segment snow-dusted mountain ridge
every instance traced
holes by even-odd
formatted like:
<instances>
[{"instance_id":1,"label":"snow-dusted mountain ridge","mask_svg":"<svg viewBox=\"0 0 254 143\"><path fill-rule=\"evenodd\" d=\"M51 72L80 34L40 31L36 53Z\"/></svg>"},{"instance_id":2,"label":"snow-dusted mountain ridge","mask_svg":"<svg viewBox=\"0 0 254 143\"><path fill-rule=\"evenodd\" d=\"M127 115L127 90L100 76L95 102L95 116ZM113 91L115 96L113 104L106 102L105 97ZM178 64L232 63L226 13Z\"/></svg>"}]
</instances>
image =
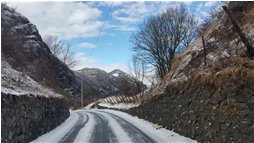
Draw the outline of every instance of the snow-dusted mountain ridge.
<instances>
[{"instance_id":1,"label":"snow-dusted mountain ridge","mask_svg":"<svg viewBox=\"0 0 254 143\"><path fill-rule=\"evenodd\" d=\"M79 76L82 75L80 78L82 77L83 81L84 89L87 95L94 96L92 95L99 96L115 96L122 95L131 96L137 94L138 89L134 83L135 79L134 80L131 76L124 72L118 69L108 73L100 69L94 68L85 68L75 73Z\"/></svg>"}]
</instances>

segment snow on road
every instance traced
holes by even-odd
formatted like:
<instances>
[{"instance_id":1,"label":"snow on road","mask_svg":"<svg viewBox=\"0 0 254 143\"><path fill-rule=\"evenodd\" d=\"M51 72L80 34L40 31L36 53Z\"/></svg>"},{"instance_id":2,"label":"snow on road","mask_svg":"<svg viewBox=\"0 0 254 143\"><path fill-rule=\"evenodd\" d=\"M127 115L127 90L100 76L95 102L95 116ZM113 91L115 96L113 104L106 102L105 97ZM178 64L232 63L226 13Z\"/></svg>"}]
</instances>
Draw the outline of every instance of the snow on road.
<instances>
[{"instance_id":1,"label":"snow on road","mask_svg":"<svg viewBox=\"0 0 254 143\"><path fill-rule=\"evenodd\" d=\"M109 115L104 113L99 113L102 114L105 118L106 116L106 118L109 122L109 126L111 126L113 131L113 132L118 140L118 142L132 142L128 135L127 134L116 120Z\"/></svg>"},{"instance_id":2,"label":"snow on road","mask_svg":"<svg viewBox=\"0 0 254 143\"><path fill-rule=\"evenodd\" d=\"M151 123L146 121L122 112L113 110L105 109L96 109L91 110L84 110L72 111L70 117L66 121L56 128L48 133L41 136L31 143L42 143L69 142L90 143L94 142L99 143L112 143L116 142L133 143L138 142L136 143L145 142L152 143L156 142L161 143L167 143L178 142L191 143L195 141L163 128L157 129Z\"/></svg>"},{"instance_id":3,"label":"snow on road","mask_svg":"<svg viewBox=\"0 0 254 143\"><path fill-rule=\"evenodd\" d=\"M76 113L72 113L70 117L63 123L59 126L53 130L49 133L45 134L42 136L33 141L32 142L32 143L43 142L58 142L68 133L78 120L79 119L79 115Z\"/></svg>"},{"instance_id":4,"label":"snow on road","mask_svg":"<svg viewBox=\"0 0 254 143\"><path fill-rule=\"evenodd\" d=\"M93 115L89 113L86 113L82 112L85 114L89 116L89 121L85 126L85 127L80 130L80 131L77 135L75 140L73 141L76 142L89 142L90 137L91 137L93 132L91 131L94 129L95 123L95 119Z\"/></svg>"}]
</instances>

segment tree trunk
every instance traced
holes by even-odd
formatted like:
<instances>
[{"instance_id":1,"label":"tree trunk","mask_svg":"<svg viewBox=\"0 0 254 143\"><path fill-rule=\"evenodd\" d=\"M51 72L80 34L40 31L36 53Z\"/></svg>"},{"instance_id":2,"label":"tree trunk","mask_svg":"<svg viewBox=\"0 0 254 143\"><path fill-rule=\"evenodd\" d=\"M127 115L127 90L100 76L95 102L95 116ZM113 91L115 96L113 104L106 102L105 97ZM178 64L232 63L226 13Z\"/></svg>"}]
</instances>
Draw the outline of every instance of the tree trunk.
<instances>
[{"instance_id":1,"label":"tree trunk","mask_svg":"<svg viewBox=\"0 0 254 143\"><path fill-rule=\"evenodd\" d=\"M239 35L242 41L246 47L247 49L246 53L249 58L253 58L254 56L254 50L252 46L248 40L242 32L236 21L232 16L226 6L222 6L223 10L224 9L228 16L234 28Z\"/></svg>"}]
</instances>

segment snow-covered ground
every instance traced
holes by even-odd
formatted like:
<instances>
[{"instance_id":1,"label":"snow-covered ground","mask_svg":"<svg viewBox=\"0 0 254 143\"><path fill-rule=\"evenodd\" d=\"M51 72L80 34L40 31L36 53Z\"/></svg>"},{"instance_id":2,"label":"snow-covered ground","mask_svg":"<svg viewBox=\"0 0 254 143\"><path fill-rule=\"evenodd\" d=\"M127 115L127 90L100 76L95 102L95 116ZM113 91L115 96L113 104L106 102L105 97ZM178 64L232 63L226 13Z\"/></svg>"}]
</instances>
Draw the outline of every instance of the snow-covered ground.
<instances>
[{"instance_id":1,"label":"snow-covered ground","mask_svg":"<svg viewBox=\"0 0 254 143\"><path fill-rule=\"evenodd\" d=\"M155 142L162 143L180 142L191 143L195 141L163 128L156 128L156 125L146 121L122 112L113 110L105 109L95 109L91 110L84 110L72 111L70 117L63 123L55 129L46 134L41 136L31 143L44 142L64 142L69 141L86 143L89 142L101 142L105 143L118 142L123 142L127 143L136 142ZM81 128L77 128L81 126L82 124Z\"/></svg>"},{"instance_id":2,"label":"snow-covered ground","mask_svg":"<svg viewBox=\"0 0 254 143\"><path fill-rule=\"evenodd\" d=\"M98 105L100 106L109 108L114 109L120 109L127 110L131 108L137 107L141 104L135 103L118 103L114 104L106 103L99 103Z\"/></svg>"},{"instance_id":3,"label":"snow-covered ground","mask_svg":"<svg viewBox=\"0 0 254 143\"><path fill-rule=\"evenodd\" d=\"M112 96L102 99L97 100L97 101L86 106L84 109L91 109L91 108L94 104L98 104L97 105L111 109L120 109L127 110L131 108L138 107L140 104L140 95L136 95L135 97L116 96ZM139 101L136 100L138 99ZM130 102L131 100L131 104Z\"/></svg>"},{"instance_id":4,"label":"snow-covered ground","mask_svg":"<svg viewBox=\"0 0 254 143\"><path fill-rule=\"evenodd\" d=\"M152 123L134 116L128 114L123 112L112 110L106 109L103 111L114 114L125 119L135 126L144 131L151 137L157 141L157 142L162 143L162 142L164 143L175 142L173 143L180 142L195 142L195 141L180 135L172 131L170 131L164 128L158 128L157 130L158 125Z\"/></svg>"},{"instance_id":5,"label":"snow-covered ground","mask_svg":"<svg viewBox=\"0 0 254 143\"><path fill-rule=\"evenodd\" d=\"M31 94L37 96L57 97L61 97L62 95L56 93L50 89L43 86L34 80L25 73L20 72L12 68L9 64L9 63L3 60L1 62L1 92L16 95L27 95Z\"/></svg>"}]
</instances>

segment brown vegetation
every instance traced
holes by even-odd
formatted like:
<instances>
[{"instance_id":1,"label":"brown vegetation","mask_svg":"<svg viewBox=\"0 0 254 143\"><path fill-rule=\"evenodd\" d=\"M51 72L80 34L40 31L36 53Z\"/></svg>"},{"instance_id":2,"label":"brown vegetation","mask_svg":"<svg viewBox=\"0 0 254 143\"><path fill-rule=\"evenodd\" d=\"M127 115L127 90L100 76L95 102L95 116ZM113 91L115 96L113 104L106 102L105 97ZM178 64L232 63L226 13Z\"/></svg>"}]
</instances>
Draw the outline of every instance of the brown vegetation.
<instances>
[{"instance_id":1,"label":"brown vegetation","mask_svg":"<svg viewBox=\"0 0 254 143\"><path fill-rule=\"evenodd\" d=\"M231 58L226 58L211 65L208 69L193 71L189 80L168 85L167 89L162 95L154 97L144 103L137 108L132 109L128 112L151 121L169 129L202 142L249 142L253 140L253 136L254 130L252 126L254 121L254 87L253 89L254 81L254 61L247 58L239 57L233 57Z\"/></svg>"}]
</instances>

